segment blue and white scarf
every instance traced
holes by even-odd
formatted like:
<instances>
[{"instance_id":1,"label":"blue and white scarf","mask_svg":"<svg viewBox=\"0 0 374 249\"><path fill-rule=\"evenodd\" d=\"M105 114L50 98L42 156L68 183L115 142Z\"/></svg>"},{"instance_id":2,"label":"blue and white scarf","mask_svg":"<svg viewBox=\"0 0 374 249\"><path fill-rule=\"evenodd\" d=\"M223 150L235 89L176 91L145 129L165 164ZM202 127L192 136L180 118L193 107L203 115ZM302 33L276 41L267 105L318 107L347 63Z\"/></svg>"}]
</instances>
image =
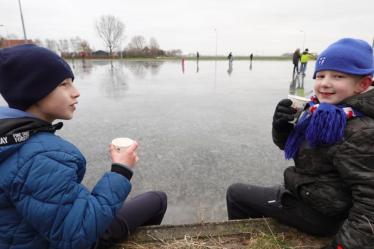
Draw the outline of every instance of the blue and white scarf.
<instances>
[{"instance_id":1,"label":"blue and white scarf","mask_svg":"<svg viewBox=\"0 0 374 249\"><path fill-rule=\"evenodd\" d=\"M312 149L320 145L329 145L337 143L343 138L347 120L359 116L363 115L351 107L349 107L342 105L336 105L325 103L319 103L317 98L313 96L298 120L296 125L288 137L285 146L285 158L288 159L295 158L302 143L305 140Z\"/></svg>"}]
</instances>

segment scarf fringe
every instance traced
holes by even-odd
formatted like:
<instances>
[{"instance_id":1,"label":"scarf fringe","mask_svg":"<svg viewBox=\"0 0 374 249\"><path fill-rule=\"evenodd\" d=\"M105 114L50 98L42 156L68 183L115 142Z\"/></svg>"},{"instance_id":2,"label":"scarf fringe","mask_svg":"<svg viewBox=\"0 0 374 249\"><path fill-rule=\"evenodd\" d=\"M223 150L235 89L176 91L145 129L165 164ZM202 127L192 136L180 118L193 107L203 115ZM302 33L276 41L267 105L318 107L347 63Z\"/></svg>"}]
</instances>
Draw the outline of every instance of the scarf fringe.
<instances>
[{"instance_id":1,"label":"scarf fringe","mask_svg":"<svg viewBox=\"0 0 374 249\"><path fill-rule=\"evenodd\" d=\"M284 151L285 153L285 158L288 160L296 156L301 145L305 141L313 148L319 145L329 145L337 143L343 138L347 120L347 115L343 109L343 108L330 104L322 103L311 114L310 110L304 112L297 123L295 127L288 137L286 142ZM315 108L314 104L311 101L310 105Z\"/></svg>"},{"instance_id":2,"label":"scarf fringe","mask_svg":"<svg viewBox=\"0 0 374 249\"><path fill-rule=\"evenodd\" d=\"M343 109L330 104L326 104L322 103L315 112L312 116L309 124L306 130L305 138L308 143L311 147L315 147L322 144L327 145L334 144L338 142L343 138L346 125L347 119L346 115Z\"/></svg>"},{"instance_id":3,"label":"scarf fringe","mask_svg":"<svg viewBox=\"0 0 374 249\"><path fill-rule=\"evenodd\" d=\"M295 157L301 144L305 139L305 131L309 123L309 121L310 117L308 117L308 113L304 112L297 123L295 127L290 134L286 142L284 151L285 153L285 158L288 160Z\"/></svg>"}]
</instances>

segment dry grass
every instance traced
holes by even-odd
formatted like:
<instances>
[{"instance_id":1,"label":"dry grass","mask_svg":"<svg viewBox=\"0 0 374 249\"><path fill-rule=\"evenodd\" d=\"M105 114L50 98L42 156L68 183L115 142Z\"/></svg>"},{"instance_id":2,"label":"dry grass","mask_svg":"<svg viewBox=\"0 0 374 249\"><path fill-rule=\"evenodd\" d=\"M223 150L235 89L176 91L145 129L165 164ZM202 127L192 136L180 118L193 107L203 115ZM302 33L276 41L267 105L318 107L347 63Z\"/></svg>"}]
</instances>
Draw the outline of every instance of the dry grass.
<instances>
[{"instance_id":1,"label":"dry grass","mask_svg":"<svg viewBox=\"0 0 374 249\"><path fill-rule=\"evenodd\" d=\"M121 249L316 249L322 247L319 243L307 236L300 233L288 234L280 234L272 235L261 233L262 234L248 235L240 235L224 237L198 238L194 238L187 236L182 240L168 241L163 241L158 238L158 242L154 242L145 244L137 244L133 242L129 242Z\"/></svg>"},{"instance_id":2,"label":"dry grass","mask_svg":"<svg viewBox=\"0 0 374 249\"><path fill-rule=\"evenodd\" d=\"M114 249L318 249L327 244L327 242L332 238L321 238L310 236L290 227L281 232L275 233L266 219L264 219L266 226L263 232L239 233L235 235L223 236L214 236L204 237L200 236L196 237L185 235L183 239L165 240L153 237L149 234L146 235L151 237L154 242L142 243L137 243L133 241L129 241L113 248ZM201 218L203 221L203 212L201 212Z\"/></svg>"}]
</instances>

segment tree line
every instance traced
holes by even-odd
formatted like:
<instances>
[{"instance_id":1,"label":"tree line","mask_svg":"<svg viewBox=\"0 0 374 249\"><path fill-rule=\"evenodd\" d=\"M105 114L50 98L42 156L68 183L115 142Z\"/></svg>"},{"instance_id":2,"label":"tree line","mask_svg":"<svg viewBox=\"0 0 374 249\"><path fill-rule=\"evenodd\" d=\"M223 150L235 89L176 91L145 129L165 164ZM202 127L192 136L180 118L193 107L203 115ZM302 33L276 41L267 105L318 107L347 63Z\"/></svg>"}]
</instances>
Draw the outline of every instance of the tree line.
<instances>
[{"instance_id":1,"label":"tree line","mask_svg":"<svg viewBox=\"0 0 374 249\"><path fill-rule=\"evenodd\" d=\"M123 22L119 19L111 15L103 15L97 20L95 25L97 33L102 40L105 45L108 49L110 55L113 55L113 51L118 50L120 47L124 39L125 26ZM153 37L150 38L148 44L144 36L140 35L135 35L130 41L127 46L120 52L122 56L129 57L147 57L170 56L179 56L182 54L182 50L177 49L166 51L160 48L158 41Z\"/></svg>"},{"instance_id":2,"label":"tree line","mask_svg":"<svg viewBox=\"0 0 374 249\"><path fill-rule=\"evenodd\" d=\"M67 39L47 39L43 40L39 39L32 40L34 44L48 48L59 53L64 57L123 57L134 58L138 57L153 58L163 56L173 57L182 55L182 51L179 49L165 50L161 49L159 44L156 38L152 37L147 41L145 37L141 35L134 35L126 47L121 47L125 39L125 24L119 19L111 15L102 15L95 23L95 31L100 38L107 49L108 50L100 53L94 51L88 41L78 36ZM14 35L8 35L6 39L18 39L18 37ZM2 44L5 39L4 37L0 37L0 49Z\"/></svg>"}]
</instances>

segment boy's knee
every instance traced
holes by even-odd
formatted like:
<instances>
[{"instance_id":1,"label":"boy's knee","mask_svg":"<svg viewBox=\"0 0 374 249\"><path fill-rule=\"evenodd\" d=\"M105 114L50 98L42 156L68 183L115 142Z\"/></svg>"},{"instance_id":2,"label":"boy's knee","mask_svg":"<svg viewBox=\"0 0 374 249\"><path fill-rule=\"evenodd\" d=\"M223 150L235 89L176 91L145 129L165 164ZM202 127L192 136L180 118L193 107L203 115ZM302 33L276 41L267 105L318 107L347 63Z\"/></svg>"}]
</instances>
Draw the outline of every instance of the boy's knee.
<instances>
[{"instance_id":1,"label":"boy's knee","mask_svg":"<svg viewBox=\"0 0 374 249\"><path fill-rule=\"evenodd\" d=\"M226 195L227 200L235 201L236 200L241 199L242 195L243 195L243 191L246 189L248 189L247 185L242 183L236 183L231 185L230 185L227 190Z\"/></svg>"},{"instance_id":2,"label":"boy's knee","mask_svg":"<svg viewBox=\"0 0 374 249\"><path fill-rule=\"evenodd\" d=\"M158 198L159 198L160 202L161 209L166 211L167 207L167 194L165 192L161 191L152 191L151 193L155 194Z\"/></svg>"}]
</instances>

